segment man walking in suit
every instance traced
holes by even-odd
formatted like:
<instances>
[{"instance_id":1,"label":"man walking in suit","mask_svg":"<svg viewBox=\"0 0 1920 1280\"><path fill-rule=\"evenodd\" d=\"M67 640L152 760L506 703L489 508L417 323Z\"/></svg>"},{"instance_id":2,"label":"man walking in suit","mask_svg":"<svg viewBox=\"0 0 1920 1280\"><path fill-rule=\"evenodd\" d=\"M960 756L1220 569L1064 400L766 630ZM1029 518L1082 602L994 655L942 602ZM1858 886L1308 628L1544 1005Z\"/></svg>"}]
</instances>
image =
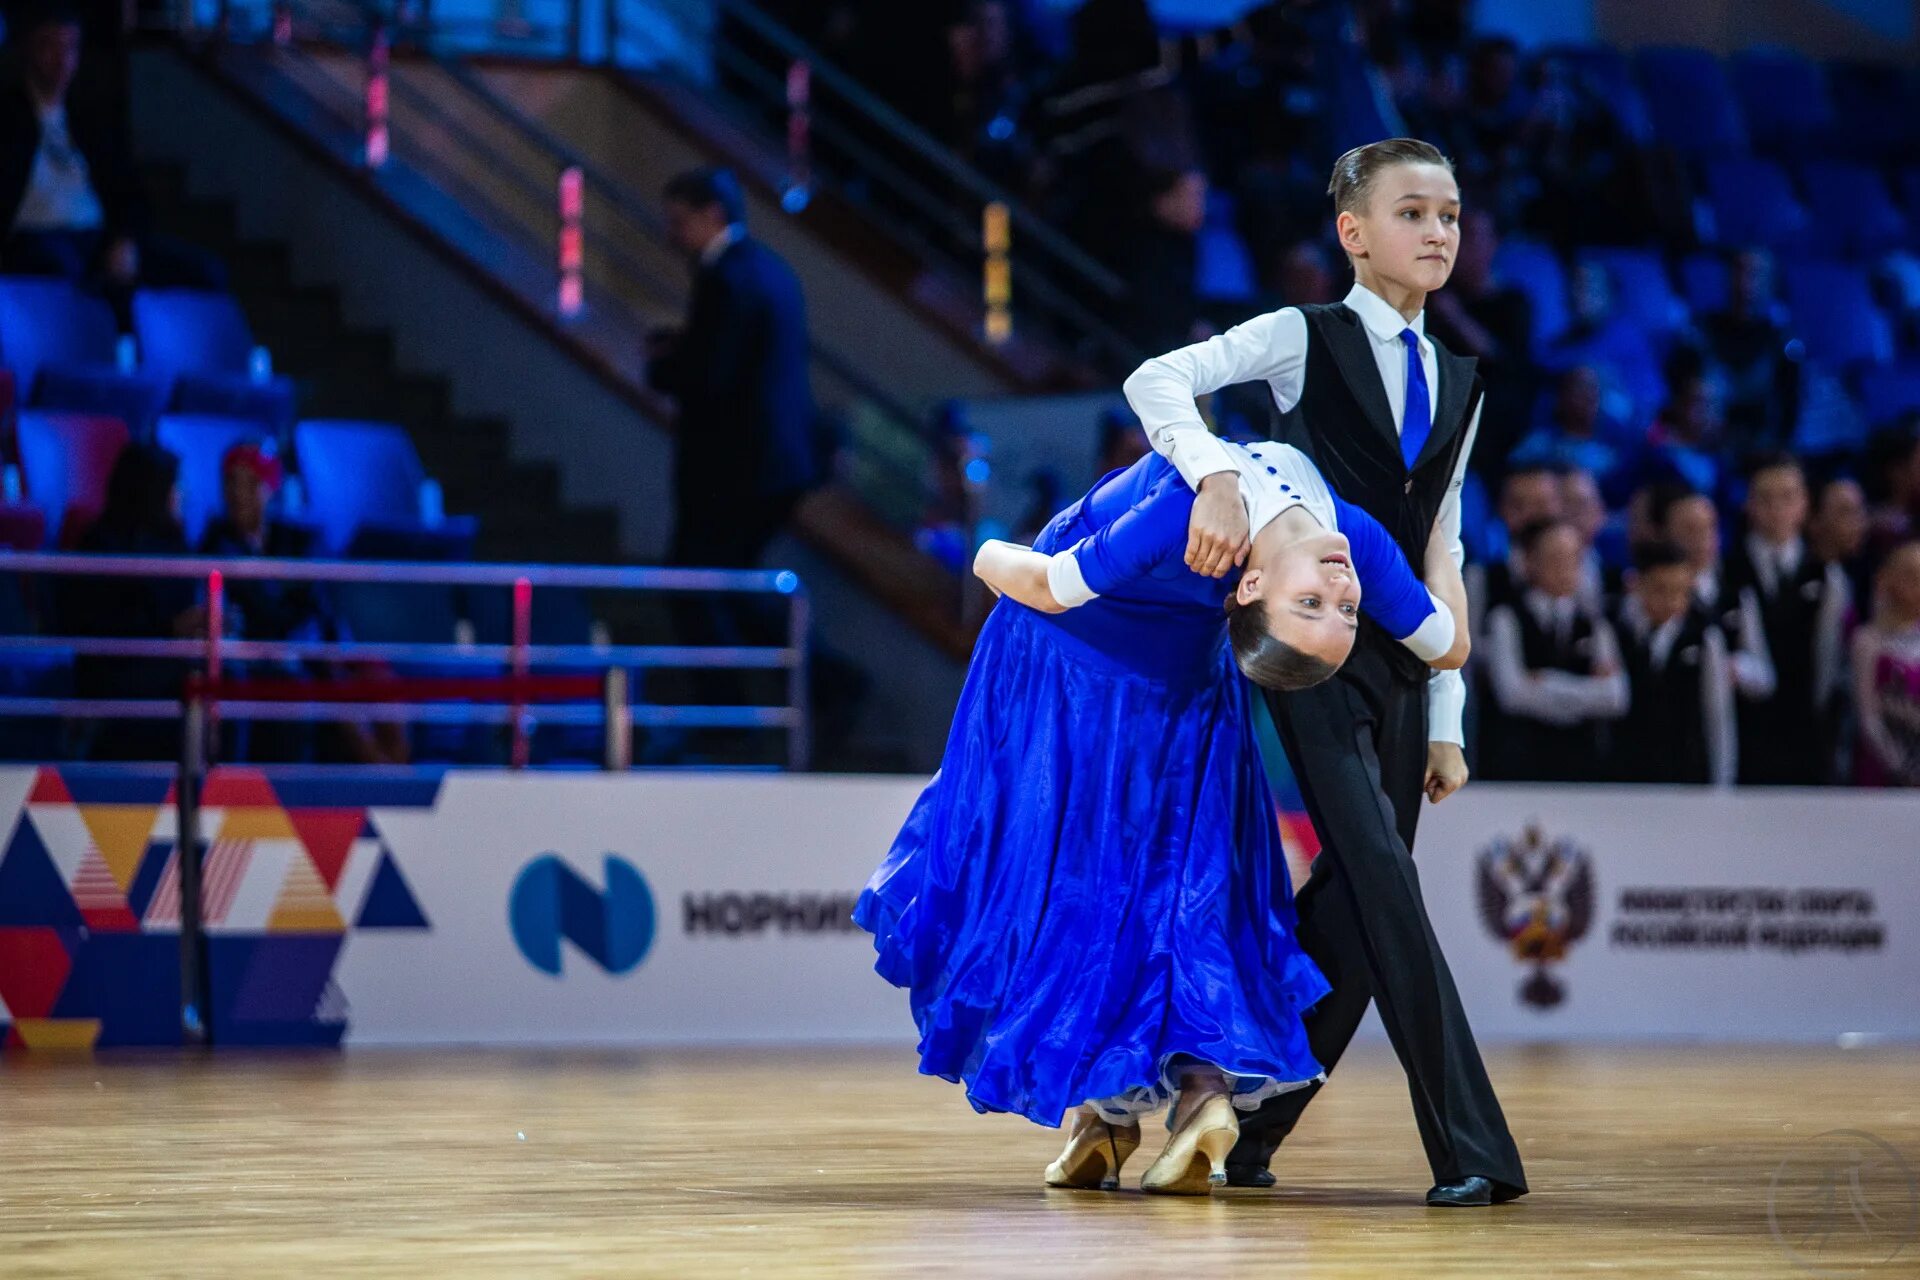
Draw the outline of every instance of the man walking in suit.
<instances>
[{"instance_id":1,"label":"man walking in suit","mask_svg":"<svg viewBox=\"0 0 1920 1280\"><path fill-rule=\"evenodd\" d=\"M803 297L798 280L785 261L746 232L744 199L736 177L725 169L700 169L675 177L664 190L669 237L695 263L696 277L684 329L654 335L650 345L650 382L679 402L674 483L676 511L668 562L684 566L751 568L787 522L798 499L822 480L823 462L817 447L815 406L809 382L809 342Z\"/></svg>"},{"instance_id":2,"label":"man walking in suit","mask_svg":"<svg viewBox=\"0 0 1920 1280\"><path fill-rule=\"evenodd\" d=\"M1343 303L1290 308L1254 319L1214 339L1150 360L1129 378L1125 392L1153 442L1198 490L1187 562L1202 572L1224 575L1245 556L1247 520L1195 398L1239 382L1266 381L1281 413L1277 436L1312 456L1336 492L1380 519L1415 564L1438 526L1461 562L1459 492L1479 420L1482 391L1473 360L1456 357L1424 333L1425 296L1445 283L1458 247L1459 193L1448 161L1428 144L1398 138L1356 149L1337 161L1331 185L1340 239L1355 269L1356 284ZM1434 1176L1429 1206L1483 1206L1526 1194L1524 1171L1421 897L1411 851L1422 794L1437 803L1466 782L1461 721L1465 689L1456 672L1433 674L1365 623L1352 656L1336 677L1313 689L1268 696L1277 729L1323 846L1313 874L1298 898L1301 942L1333 987L1305 1018L1315 1057L1331 1073L1374 997L1409 1084L1417 1123ZM1227 1168L1234 1185L1271 1186L1270 1159L1322 1085L1273 1097L1247 1120Z\"/></svg>"}]
</instances>

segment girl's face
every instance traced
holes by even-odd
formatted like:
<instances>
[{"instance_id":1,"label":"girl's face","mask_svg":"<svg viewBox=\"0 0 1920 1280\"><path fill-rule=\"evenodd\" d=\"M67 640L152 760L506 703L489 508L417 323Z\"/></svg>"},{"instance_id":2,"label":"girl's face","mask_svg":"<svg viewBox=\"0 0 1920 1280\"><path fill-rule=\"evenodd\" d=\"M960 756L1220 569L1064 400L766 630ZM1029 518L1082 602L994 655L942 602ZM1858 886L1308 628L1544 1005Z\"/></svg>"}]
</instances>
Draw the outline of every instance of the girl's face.
<instances>
[{"instance_id":1,"label":"girl's face","mask_svg":"<svg viewBox=\"0 0 1920 1280\"><path fill-rule=\"evenodd\" d=\"M1416 291L1433 292L1446 285L1460 246L1460 196L1453 174L1443 166L1424 163L1403 163L1390 166L1376 174L1364 213L1341 212L1336 225L1343 248L1356 259L1364 259L1380 281Z\"/></svg>"},{"instance_id":2,"label":"girl's face","mask_svg":"<svg viewBox=\"0 0 1920 1280\"><path fill-rule=\"evenodd\" d=\"M1264 600L1269 631L1277 639L1339 667L1350 653L1357 633L1361 586L1352 568L1350 543L1344 534L1322 531L1289 543L1269 547L1257 538L1235 593L1243 605Z\"/></svg>"}]
</instances>

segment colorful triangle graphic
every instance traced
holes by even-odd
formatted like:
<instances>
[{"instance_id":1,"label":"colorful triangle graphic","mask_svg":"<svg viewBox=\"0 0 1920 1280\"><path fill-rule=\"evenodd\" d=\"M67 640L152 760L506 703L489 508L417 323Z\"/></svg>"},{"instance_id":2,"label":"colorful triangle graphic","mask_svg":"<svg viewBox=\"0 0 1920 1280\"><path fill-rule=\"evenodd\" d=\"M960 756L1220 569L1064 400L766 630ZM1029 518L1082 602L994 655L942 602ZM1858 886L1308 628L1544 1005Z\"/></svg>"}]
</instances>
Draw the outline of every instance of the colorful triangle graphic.
<instances>
[{"instance_id":1,"label":"colorful triangle graphic","mask_svg":"<svg viewBox=\"0 0 1920 1280\"><path fill-rule=\"evenodd\" d=\"M203 786L200 801L203 808L280 808L280 802L264 773L252 768L218 768L210 772Z\"/></svg>"},{"instance_id":2,"label":"colorful triangle graphic","mask_svg":"<svg viewBox=\"0 0 1920 1280\"><path fill-rule=\"evenodd\" d=\"M80 806L79 811L96 848L110 871L116 884L123 893L130 887L154 827L158 812L157 807L105 805Z\"/></svg>"},{"instance_id":3,"label":"colorful triangle graphic","mask_svg":"<svg viewBox=\"0 0 1920 1280\"><path fill-rule=\"evenodd\" d=\"M381 861L369 889L356 924L360 929L379 928L431 928L417 900L389 852L383 851Z\"/></svg>"},{"instance_id":4,"label":"colorful triangle graphic","mask_svg":"<svg viewBox=\"0 0 1920 1280\"><path fill-rule=\"evenodd\" d=\"M69 790L59 771L53 768L42 768L37 773L32 791L28 798L29 804L72 804L73 800Z\"/></svg>"},{"instance_id":5,"label":"colorful triangle graphic","mask_svg":"<svg viewBox=\"0 0 1920 1280\"><path fill-rule=\"evenodd\" d=\"M355 839L359 838L364 822L364 812L358 809L299 809L287 811L287 815L329 891L336 890Z\"/></svg>"},{"instance_id":6,"label":"colorful triangle graphic","mask_svg":"<svg viewBox=\"0 0 1920 1280\"><path fill-rule=\"evenodd\" d=\"M268 932L343 933L346 927L312 861L303 853L295 853L267 924Z\"/></svg>"},{"instance_id":7,"label":"colorful triangle graphic","mask_svg":"<svg viewBox=\"0 0 1920 1280\"><path fill-rule=\"evenodd\" d=\"M0 925L68 927L80 925L82 921L66 884L42 841L34 823L23 821L17 827L4 855L0 855Z\"/></svg>"},{"instance_id":8,"label":"colorful triangle graphic","mask_svg":"<svg viewBox=\"0 0 1920 1280\"><path fill-rule=\"evenodd\" d=\"M231 806L226 809L225 816L215 836L220 839L248 840L296 838L296 831L286 811L275 804L269 807L249 806Z\"/></svg>"}]
</instances>

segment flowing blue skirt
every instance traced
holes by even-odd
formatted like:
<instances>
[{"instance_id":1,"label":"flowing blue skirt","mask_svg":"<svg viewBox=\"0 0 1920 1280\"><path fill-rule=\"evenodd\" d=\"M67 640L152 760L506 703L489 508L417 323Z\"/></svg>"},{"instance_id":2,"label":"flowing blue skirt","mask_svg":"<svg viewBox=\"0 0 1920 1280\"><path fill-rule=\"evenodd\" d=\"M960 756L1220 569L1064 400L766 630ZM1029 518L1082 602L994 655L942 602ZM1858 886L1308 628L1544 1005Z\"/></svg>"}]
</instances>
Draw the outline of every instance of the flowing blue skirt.
<instances>
[{"instance_id":1,"label":"flowing blue skirt","mask_svg":"<svg viewBox=\"0 0 1920 1280\"><path fill-rule=\"evenodd\" d=\"M1249 692L1224 642L1192 679L1154 680L1092 650L1036 612L1003 600L993 609L976 648L942 763L858 902L854 919L875 936L878 974L909 992L923 1072L963 1084L975 1110L1012 1112L1051 1127L1083 1100L1104 1100L1108 1110L1148 1110L1169 1097L1180 1063L1197 1058L1237 1077L1240 1104L1321 1078L1300 1018L1329 986L1297 944L1295 910L1275 812L1251 730Z\"/></svg>"}]
</instances>

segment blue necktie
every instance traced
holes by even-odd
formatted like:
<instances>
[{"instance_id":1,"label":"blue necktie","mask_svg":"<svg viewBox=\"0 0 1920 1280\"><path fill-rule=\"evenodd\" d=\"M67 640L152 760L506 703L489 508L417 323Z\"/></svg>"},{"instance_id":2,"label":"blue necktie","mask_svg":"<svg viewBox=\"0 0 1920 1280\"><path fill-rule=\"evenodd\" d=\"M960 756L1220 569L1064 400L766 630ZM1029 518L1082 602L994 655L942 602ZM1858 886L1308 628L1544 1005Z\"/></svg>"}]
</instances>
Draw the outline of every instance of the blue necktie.
<instances>
[{"instance_id":1,"label":"blue necktie","mask_svg":"<svg viewBox=\"0 0 1920 1280\"><path fill-rule=\"evenodd\" d=\"M1407 350L1408 366L1401 435L1403 458L1409 470L1413 468L1431 432L1432 424L1429 389L1419 346L1419 337L1408 327L1399 335Z\"/></svg>"}]
</instances>

